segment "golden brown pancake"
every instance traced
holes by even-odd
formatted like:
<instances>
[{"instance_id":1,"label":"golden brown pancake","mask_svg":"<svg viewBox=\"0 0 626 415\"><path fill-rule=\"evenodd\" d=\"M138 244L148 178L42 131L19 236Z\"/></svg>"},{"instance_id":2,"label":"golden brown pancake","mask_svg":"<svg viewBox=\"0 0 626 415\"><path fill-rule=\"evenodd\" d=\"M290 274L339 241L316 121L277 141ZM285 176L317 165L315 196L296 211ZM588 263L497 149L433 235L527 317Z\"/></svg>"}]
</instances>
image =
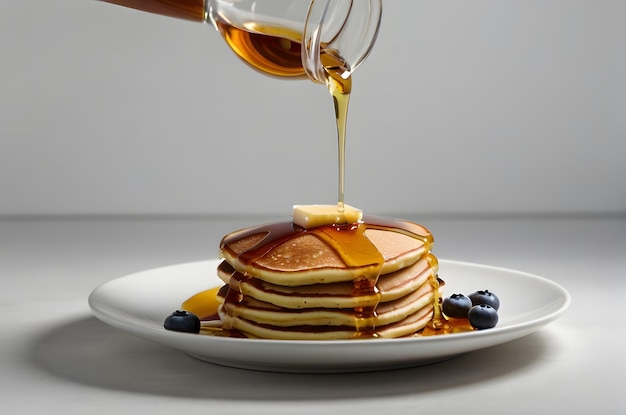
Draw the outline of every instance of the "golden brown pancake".
<instances>
[{"instance_id":1,"label":"golden brown pancake","mask_svg":"<svg viewBox=\"0 0 626 415\"><path fill-rule=\"evenodd\" d=\"M258 226L234 232L224 237L220 245L220 251L224 259L238 271L252 275L265 281L283 285L291 285L295 286L343 281L352 281L362 275L390 273L413 263L431 250L433 243L433 236L425 227L405 221L393 221L381 219L359 224L322 226L307 230L289 222Z\"/></svg>"},{"instance_id":2,"label":"golden brown pancake","mask_svg":"<svg viewBox=\"0 0 626 415\"><path fill-rule=\"evenodd\" d=\"M355 294L353 282L342 282L323 284L313 284L301 286L283 286L266 282L257 278L247 277L235 270L225 261L218 266L218 275L225 283L238 282L238 288L245 297L249 297L278 306L291 309L326 308L350 308L374 306L380 302L385 302L394 300L404 296L418 289L432 277L436 275L438 269L436 257L429 253L413 264L407 267L389 274L381 275L376 282L377 295L373 296L369 293Z\"/></svg>"},{"instance_id":3,"label":"golden brown pancake","mask_svg":"<svg viewBox=\"0 0 626 415\"><path fill-rule=\"evenodd\" d=\"M361 223L343 225L327 225L306 229L289 222L258 226L234 232L224 237L220 245L220 251L224 259L218 268L218 276L225 282L227 290L223 288L219 312L224 328L237 330L251 337L282 339L340 339L370 337L398 337L414 334L426 325L432 316L433 304L440 296L437 281L438 264L435 256L430 253L433 243L432 235L425 227L405 221L366 217Z\"/></svg>"}]
</instances>

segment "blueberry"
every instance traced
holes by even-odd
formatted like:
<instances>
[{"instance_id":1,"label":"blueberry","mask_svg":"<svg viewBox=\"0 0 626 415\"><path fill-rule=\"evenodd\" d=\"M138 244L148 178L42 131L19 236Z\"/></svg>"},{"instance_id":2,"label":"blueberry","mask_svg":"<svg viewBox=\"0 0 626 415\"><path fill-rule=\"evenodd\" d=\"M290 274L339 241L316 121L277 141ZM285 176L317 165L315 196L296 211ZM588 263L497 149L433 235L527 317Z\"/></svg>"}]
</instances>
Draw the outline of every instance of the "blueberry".
<instances>
[{"instance_id":1,"label":"blueberry","mask_svg":"<svg viewBox=\"0 0 626 415\"><path fill-rule=\"evenodd\" d=\"M466 296L462 294L452 294L451 296L444 299L442 305L442 310L445 315L452 318L466 318L468 312L472 306L471 300Z\"/></svg>"},{"instance_id":2,"label":"blueberry","mask_svg":"<svg viewBox=\"0 0 626 415\"><path fill-rule=\"evenodd\" d=\"M487 304L494 308L497 312L500 306L500 302L498 297L493 293L487 290L481 290L473 293L469 295L469 297L473 305Z\"/></svg>"},{"instance_id":3,"label":"blueberry","mask_svg":"<svg viewBox=\"0 0 626 415\"><path fill-rule=\"evenodd\" d=\"M491 306L487 304L479 304L481 305L476 305L471 308L468 313L468 319L471 325L477 330L488 329L496 326L499 317L496 309Z\"/></svg>"},{"instance_id":4,"label":"blueberry","mask_svg":"<svg viewBox=\"0 0 626 415\"><path fill-rule=\"evenodd\" d=\"M192 313L185 311L177 310L167 317L164 322L164 328L168 330L175 331L193 333L200 333L200 320L197 316Z\"/></svg>"}]
</instances>

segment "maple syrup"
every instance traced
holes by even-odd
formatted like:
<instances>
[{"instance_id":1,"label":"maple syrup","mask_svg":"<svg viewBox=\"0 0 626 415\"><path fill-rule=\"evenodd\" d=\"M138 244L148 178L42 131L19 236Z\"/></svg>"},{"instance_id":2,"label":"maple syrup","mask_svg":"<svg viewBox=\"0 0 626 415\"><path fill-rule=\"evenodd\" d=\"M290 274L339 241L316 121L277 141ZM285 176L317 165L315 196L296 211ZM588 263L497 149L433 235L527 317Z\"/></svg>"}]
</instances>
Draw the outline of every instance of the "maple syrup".
<instances>
[{"instance_id":1,"label":"maple syrup","mask_svg":"<svg viewBox=\"0 0 626 415\"><path fill-rule=\"evenodd\" d=\"M222 36L231 49L247 64L252 68L266 75L284 78L303 79L307 78L302 62L301 53L301 34L285 28L275 27L260 27L251 22L248 26L250 30L245 30L231 25L222 21L216 21L216 25Z\"/></svg>"},{"instance_id":2,"label":"maple syrup","mask_svg":"<svg viewBox=\"0 0 626 415\"><path fill-rule=\"evenodd\" d=\"M345 185L345 158L347 118L349 102L352 86L352 78L345 62L337 55L331 52L326 52L321 54L320 58L327 75L327 83L329 91L333 97L338 138L338 168L339 172L338 195L338 211L343 213L344 209Z\"/></svg>"}]
</instances>

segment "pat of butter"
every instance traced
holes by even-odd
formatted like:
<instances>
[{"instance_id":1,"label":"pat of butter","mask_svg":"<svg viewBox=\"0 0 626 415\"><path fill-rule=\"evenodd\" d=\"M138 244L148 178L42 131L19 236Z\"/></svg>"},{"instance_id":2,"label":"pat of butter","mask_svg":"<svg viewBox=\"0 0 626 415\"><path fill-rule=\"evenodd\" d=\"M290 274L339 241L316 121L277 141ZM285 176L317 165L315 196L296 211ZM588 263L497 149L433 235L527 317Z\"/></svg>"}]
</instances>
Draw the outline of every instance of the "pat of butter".
<instances>
[{"instance_id":1,"label":"pat of butter","mask_svg":"<svg viewBox=\"0 0 626 415\"><path fill-rule=\"evenodd\" d=\"M362 211L351 206L345 205L343 211L340 212L337 205L294 205L293 210L293 222L298 225L306 229L309 229L325 225L333 225L352 223L358 223L363 217Z\"/></svg>"}]
</instances>

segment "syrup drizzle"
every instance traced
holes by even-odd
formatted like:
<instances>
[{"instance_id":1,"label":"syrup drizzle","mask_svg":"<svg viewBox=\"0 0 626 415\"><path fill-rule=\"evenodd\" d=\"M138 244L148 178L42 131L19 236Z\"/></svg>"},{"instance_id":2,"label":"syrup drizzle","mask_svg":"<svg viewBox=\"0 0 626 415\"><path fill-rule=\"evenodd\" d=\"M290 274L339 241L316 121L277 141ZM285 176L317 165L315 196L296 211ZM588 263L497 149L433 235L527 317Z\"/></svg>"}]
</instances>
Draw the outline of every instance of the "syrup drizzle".
<instances>
[{"instance_id":1,"label":"syrup drizzle","mask_svg":"<svg viewBox=\"0 0 626 415\"><path fill-rule=\"evenodd\" d=\"M352 79L346 63L334 53L326 51L320 55L320 59L323 65L327 75L327 86L333 99L337 129L338 141L338 203L337 207L339 212L343 213L344 209L345 189L345 158L347 118L349 102L352 86Z\"/></svg>"}]
</instances>

